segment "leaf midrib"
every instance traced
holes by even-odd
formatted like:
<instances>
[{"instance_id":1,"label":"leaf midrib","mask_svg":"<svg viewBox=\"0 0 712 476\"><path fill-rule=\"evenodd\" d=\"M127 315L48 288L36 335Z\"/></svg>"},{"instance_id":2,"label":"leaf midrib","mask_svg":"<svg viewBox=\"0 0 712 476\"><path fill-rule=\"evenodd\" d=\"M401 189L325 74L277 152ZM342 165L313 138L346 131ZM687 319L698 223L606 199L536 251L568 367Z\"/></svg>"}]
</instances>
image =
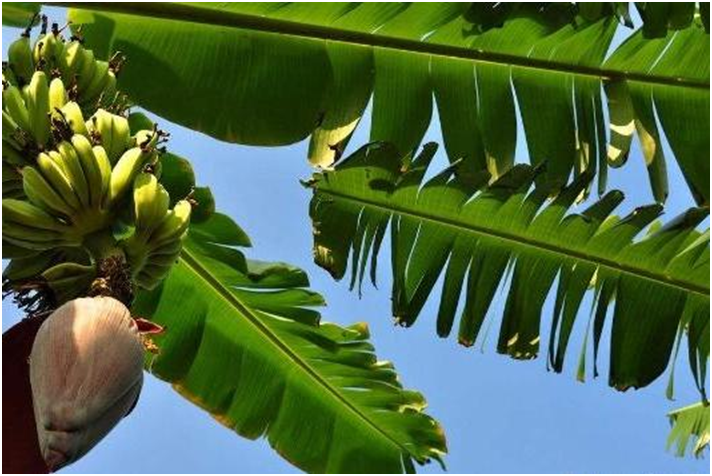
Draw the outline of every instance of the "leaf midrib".
<instances>
[{"instance_id":1,"label":"leaf midrib","mask_svg":"<svg viewBox=\"0 0 712 476\"><path fill-rule=\"evenodd\" d=\"M625 80L639 81L643 83L685 87L709 90L709 79L703 80L631 71L623 71L598 67L564 63L509 54L435 43L337 28L331 26L317 25L236 12L172 3L141 2L109 3L91 3L59 2L47 4L87 10L103 11L228 27L244 29L366 46L386 48L424 54L470 60L564 73L569 73L585 76L591 76L610 81Z\"/></svg>"},{"instance_id":2,"label":"leaf midrib","mask_svg":"<svg viewBox=\"0 0 712 476\"><path fill-rule=\"evenodd\" d=\"M496 238L513 243L517 245L553 253L587 262L593 265L607 268L620 273L631 275L640 279L647 279L654 282L679 289L687 293L695 293L709 298L709 287L701 286L690 282L664 276L646 269L624 264L602 257L566 248L532 238L472 224L429 213L423 210L406 208L395 204L382 202L329 189L322 189L316 188L316 192L365 206L371 207L387 213L394 213L418 220L434 223L437 225Z\"/></svg>"},{"instance_id":3,"label":"leaf midrib","mask_svg":"<svg viewBox=\"0 0 712 476\"><path fill-rule=\"evenodd\" d=\"M317 372L301 357L286 344L270 329L260 320L248 306L244 304L224 285L210 273L190 251L184 246L181 252L180 260L194 273L233 307L270 342L291 361L300 368L310 377L314 380L329 394L342 404L377 433L381 435L398 448L415 458L417 457L403 445L388 434L345 397Z\"/></svg>"}]
</instances>

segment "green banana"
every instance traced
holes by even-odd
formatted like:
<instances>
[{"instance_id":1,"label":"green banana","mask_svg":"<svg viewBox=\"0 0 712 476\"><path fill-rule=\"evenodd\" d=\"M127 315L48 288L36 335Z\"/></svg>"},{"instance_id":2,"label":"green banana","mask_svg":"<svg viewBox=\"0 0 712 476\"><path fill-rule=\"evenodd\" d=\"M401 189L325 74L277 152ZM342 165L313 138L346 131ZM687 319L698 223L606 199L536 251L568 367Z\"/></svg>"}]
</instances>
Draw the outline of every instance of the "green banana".
<instances>
[{"instance_id":1,"label":"green banana","mask_svg":"<svg viewBox=\"0 0 712 476\"><path fill-rule=\"evenodd\" d=\"M99 97L99 106L104 106L109 107L113 105L117 98L117 79L114 71L109 70L106 81L102 87L102 91Z\"/></svg>"},{"instance_id":2,"label":"green banana","mask_svg":"<svg viewBox=\"0 0 712 476\"><path fill-rule=\"evenodd\" d=\"M4 109L21 129L22 129L30 133L32 125L29 111L26 105L21 91L17 86L8 85L4 87L2 96Z\"/></svg>"},{"instance_id":3,"label":"green banana","mask_svg":"<svg viewBox=\"0 0 712 476\"><path fill-rule=\"evenodd\" d=\"M64 240L61 234L55 231L36 228L13 222L3 221L2 228L3 239L15 245L29 250L42 251L62 246L67 246L68 242Z\"/></svg>"},{"instance_id":4,"label":"green banana","mask_svg":"<svg viewBox=\"0 0 712 476\"><path fill-rule=\"evenodd\" d=\"M17 166L23 166L29 163L28 159L19 151L15 147L13 143L3 140L2 143L2 161Z\"/></svg>"},{"instance_id":5,"label":"green banana","mask_svg":"<svg viewBox=\"0 0 712 476\"><path fill-rule=\"evenodd\" d=\"M208 220L212 216L215 211L215 201L212 193L209 187L197 187L193 190L192 199L197 205L194 206L191 216L191 223L202 223Z\"/></svg>"},{"instance_id":6,"label":"green banana","mask_svg":"<svg viewBox=\"0 0 712 476\"><path fill-rule=\"evenodd\" d=\"M118 161L112 171L109 192L108 203L112 204L119 200L131 186L135 177L147 163L155 157L155 151L151 150L145 150L140 147L133 147L125 152Z\"/></svg>"},{"instance_id":7,"label":"green banana","mask_svg":"<svg viewBox=\"0 0 712 476\"><path fill-rule=\"evenodd\" d=\"M83 172L87 182L90 207L101 208L103 197L103 182L102 171L99 166L98 161L94 154L90 141L84 135L75 134L71 140L72 145L76 151L80 161Z\"/></svg>"},{"instance_id":8,"label":"green banana","mask_svg":"<svg viewBox=\"0 0 712 476\"><path fill-rule=\"evenodd\" d=\"M69 218L75 212L52 187L39 171L33 167L27 166L22 169L23 186L24 192L32 203L49 212L54 212Z\"/></svg>"},{"instance_id":9,"label":"green banana","mask_svg":"<svg viewBox=\"0 0 712 476\"><path fill-rule=\"evenodd\" d=\"M189 161L184 158L169 152L162 154L160 162L162 167L162 172L160 181L170 194L172 204L186 197L192 192L195 185L195 174Z\"/></svg>"},{"instance_id":10,"label":"green banana","mask_svg":"<svg viewBox=\"0 0 712 476\"><path fill-rule=\"evenodd\" d=\"M154 130L141 130L134 134L130 141L133 146L138 146L144 148L153 148L157 146L161 135L158 131Z\"/></svg>"},{"instance_id":11,"label":"green banana","mask_svg":"<svg viewBox=\"0 0 712 476\"><path fill-rule=\"evenodd\" d=\"M84 56L83 52L84 48L80 41L74 40L67 44L64 49L64 54L59 59L59 68L63 77L71 84L76 78L82 68L84 60Z\"/></svg>"},{"instance_id":12,"label":"green banana","mask_svg":"<svg viewBox=\"0 0 712 476\"><path fill-rule=\"evenodd\" d=\"M15 198L20 199L24 198L23 181L22 176L15 166L3 161L2 166L2 198Z\"/></svg>"},{"instance_id":13,"label":"green banana","mask_svg":"<svg viewBox=\"0 0 712 476\"><path fill-rule=\"evenodd\" d=\"M61 59L64 55L65 44L57 29L57 24L52 24L52 31L45 36L44 43L44 47L42 48L41 55L45 62L45 66L44 70L48 73L59 66Z\"/></svg>"},{"instance_id":14,"label":"green banana","mask_svg":"<svg viewBox=\"0 0 712 476\"><path fill-rule=\"evenodd\" d=\"M34 228L50 231L61 232L67 231L68 226L62 223L52 216L38 207L24 200L6 199L2 199L3 224L13 222L25 225L30 225Z\"/></svg>"},{"instance_id":15,"label":"green banana","mask_svg":"<svg viewBox=\"0 0 712 476\"><path fill-rule=\"evenodd\" d=\"M34 71L34 64L32 56L32 49L30 45L29 33L23 33L20 37L11 44L8 49L8 61L18 83L22 85L27 84L30 80Z\"/></svg>"},{"instance_id":16,"label":"green banana","mask_svg":"<svg viewBox=\"0 0 712 476\"><path fill-rule=\"evenodd\" d=\"M112 115L112 127L113 133L111 150L107 149L107 153L113 165L118 160L126 149L130 147L131 143L130 127L127 118L120 115Z\"/></svg>"},{"instance_id":17,"label":"green banana","mask_svg":"<svg viewBox=\"0 0 712 476\"><path fill-rule=\"evenodd\" d=\"M68 99L68 95L63 80L58 77L51 80L49 86L49 102L50 112L54 113L56 109L60 109L67 103Z\"/></svg>"},{"instance_id":18,"label":"green banana","mask_svg":"<svg viewBox=\"0 0 712 476\"><path fill-rule=\"evenodd\" d=\"M19 82L16 76L12 70L7 62L2 62L2 80L3 84L8 83L17 86Z\"/></svg>"},{"instance_id":19,"label":"green banana","mask_svg":"<svg viewBox=\"0 0 712 476\"><path fill-rule=\"evenodd\" d=\"M47 75L42 71L36 71L33 75L27 90L26 102L29 115L31 128L30 131L37 142L41 147L45 146L50 137L50 120L48 114L50 110L49 95L49 85L47 79Z\"/></svg>"},{"instance_id":20,"label":"green banana","mask_svg":"<svg viewBox=\"0 0 712 476\"><path fill-rule=\"evenodd\" d=\"M53 188L72 209L76 211L83 208L73 188L70 180L64 171L61 164L46 153L40 153L37 158L37 166L44 177L50 184ZM58 155L55 151L50 151ZM62 160L60 155L59 160Z\"/></svg>"},{"instance_id":21,"label":"green banana","mask_svg":"<svg viewBox=\"0 0 712 476\"><path fill-rule=\"evenodd\" d=\"M90 125L90 131L93 136L100 141L106 152L112 164L116 163L123 153L130 145L131 140L128 120L123 116L112 114L103 109L99 109L88 122Z\"/></svg>"},{"instance_id":22,"label":"green banana","mask_svg":"<svg viewBox=\"0 0 712 476\"><path fill-rule=\"evenodd\" d=\"M128 116L128 120L130 128L131 134L135 134L142 130L154 131L155 124L148 116L143 113L139 112L133 112Z\"/></svg>"},{"instance_id":23,"label":"green banana","mask_svg":"<svg viewBox=\"0 0 712 476\"><path fill-rule=\"evenodd\" d=\"M83 57L80 68L77 72L77 85L79 93L83 94L93 79L96 67L96 62L94 56L93 51L85 48L81 48L78 53L82 55Z\"/></svg>"},{"instance_id":24,"label":"green banana","mask_svg":"<svg viewBox=\"0 0 712 476\"><path fill-rule=\"evenodd\" d=\"M56 258L56 251L50 250L25 257L14 258L5 269L2 274L3 279L14 281L22 280L35 277L47 269Z\"/></svg>"},{"instance_id":25,"label":"green banana","mask_svg":"<svg viewBox=\"0 0 712 476\"><path fill-rule=\"evenodd\" d=\"M8 259L14 260L20 258L28 258L36 255L38 253L36 251L20 246L14 244L9 242L3 238L2 243L2 250L3 258Z\"/></svg>"},{"instance_id":26,"label":"green banana","mask_svg":"<svg viewBox=\"0 0 712 476\"><path fill-rule=\"evenodd\" d=\"M92 283L97 276L96 267L92 265L86 265L70 262L66 262L54 266L45 270L42 274L48 285L53 292L56 303L59 305L81 295L86 295Z\"/></svg>"},{"instance_id":27,"label":"green banana","mask_svg":"<svg viewBox=\"0 0 712 476\"><path fill-rule=\"evenodd\" d=\"M64 105L61 109L62 114L74 134L79 134L89 136L89 132L86 125L80 106L74 101L70 101Z\"/></svg>"},{"instance_id":28,"label":"green banana","mask_svg":"<svg viewBox=\"0 0 712 476\"><path fill-rule=\"evenodd\" d=\"M167 214L170 198L167 192L158 182L155 176L145 173L139 173L134 182L134 191L133 195L134 201L135 223L136 233L148 236Z\"/></svg>"},{"instance_id":29,"label":"green banana","mask_svg":"<svg viewBox=\"0 0 712 476\"><path fill-rule=\"evenodd\" d=\"M103 198L102 206L105 206L106 199L109 191L112 171L111 164L105 149L101 146L94 146L92 150L93 150L101 176L102 182L102 190L101 194Z\"/></svg>"},{"instance_id":30,"label":"green banana","mask_svg":"<svg viewBox=\"0 0 712 476\"><path fill-rule=\"evenodd\" d=\"M61 156L62 164L64 170L71 183L76 194L83 207L89 208L91 203L90 199L89 186L76 150L70 142L62 141L57 146L57 150Z\"/></svg>"},{"instance_id":31,"label":"green banana","mask_svg":"<svg viewBox=\"0 0 712 476\"><path fill-rule=\"evenodd\" d=\"M105 61L97 60L99 61L95 61L95 66L94 73L91 80L87 85L86 88L82 93L82 102L87 103L97 99L109 81L109 64Z\"/></svg>"},{"instance_id":32,"label":"green banana","mask_svg":"<svg viewBox=\"0 0 712 476\"><path fill-rule=\"evenodd\" d=\"M161 223L151 235L149 241L149 246L155 249L169 240L180 239L190 223L191 207L190 203L186 200L182 200L177 203L172 210L167 213Z\"/></svg>"}]
</instances>

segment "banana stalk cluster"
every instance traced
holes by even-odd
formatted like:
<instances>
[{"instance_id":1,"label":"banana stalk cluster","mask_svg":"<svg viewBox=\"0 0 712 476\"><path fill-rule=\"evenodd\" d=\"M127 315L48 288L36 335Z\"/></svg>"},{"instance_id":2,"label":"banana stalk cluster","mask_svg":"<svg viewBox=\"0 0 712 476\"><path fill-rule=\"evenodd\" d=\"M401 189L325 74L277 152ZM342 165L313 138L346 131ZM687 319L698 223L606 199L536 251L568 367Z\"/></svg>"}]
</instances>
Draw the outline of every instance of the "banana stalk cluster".
<instances>
[{"instance_id":1,"label":"banana stalk cluster","mask_svg":"<svg viewBox=\"0 0 712 476\"><path fill-rule=\"evenodd\" d=\"M134 288L152 289L164 278L179 255L195 202L188 200L194 186L194 176L189 163L165 152L166 136L144 115L99 107L120 95L116 89L117 61L101 61L75 37L66 42L55 24L48 32L45 21L40 35L32 45L29 29L9 47L9 62L3 66L2 227L4 256L20 262L8 270L31 269L35 274L20 273L22 282L34 278L47 283L57 304L88 293L92 280L98 277L97 262L111 255L119 255L126 261ZM76 255L76 249L86 250L89 258L78 262L63 260L66 255ZM166 185L160 183L163 155L170 158ZM5 282L12 281L12 273L5 273Z\"/></svg>"}]
</instances>

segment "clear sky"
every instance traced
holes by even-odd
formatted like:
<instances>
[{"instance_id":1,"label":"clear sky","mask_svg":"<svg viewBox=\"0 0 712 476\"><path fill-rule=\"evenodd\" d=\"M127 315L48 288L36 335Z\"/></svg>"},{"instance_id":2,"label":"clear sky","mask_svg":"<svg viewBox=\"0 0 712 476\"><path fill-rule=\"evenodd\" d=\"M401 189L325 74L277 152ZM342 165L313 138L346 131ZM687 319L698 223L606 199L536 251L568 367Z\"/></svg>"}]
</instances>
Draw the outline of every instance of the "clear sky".
<instances>
[{"instance_id":1,"label":"clear sky","mask_svg":"<svg viewBox=\"0 0 712 476\"><path fill-rule=\"evenodd\" d=\"M381 290L365 284L362 299L343 282L338 283L312 262L311 225L308 216L310 193L298 182L312 173L306 161L307 141L284 148L259 148L223 143L159 119L161 128L171 132L170 149L192 160L200 184L211 186L220 210L234 218L249 234L255 247L247 253L250 258L288 262L306 269L313 289L325 295L329 306L322 311L324 319L344 324L367 320L379 357L394 361L405 386L423 391L429 402L429 411L446 429L450 454L445 458L450 472L579 473L708 473L710 459L676 458L664 449L669 427L665 412L697 400L684 351L680 352L675 403L665 400L665 377L643 390L619 393L606 386L607 346L601 354L601 378L582 384L575 381L575 350L579 349L586 319L579 320L563 376L547 372L543 357L533 361L514 361L496 354L492 335L483 349L459 347L453 338L440 340L434 331L440 285L415 325L408 330L393 326L390 314L390 277L388 246L383 246L378 277ZM88 455L62 473L275 473L297 471L274 453L264 440L252 442L230 432L177 394L166 384L148 375L139 403L134 412ZM643 160L637 146L625 168L610 171L610 187L623 187L628 198L619 213L652 201ZM692 203L688 190L669 152L670 196L664 219L673 217ZM3 301L3 332L22 316L10 303ZM350 150L366 142L369 122L365 117L351 143ZM3 60L9 44L20 31L3 28ZM436 117L425 139L442 143ZM490 312L499 318L506 294L499 294ZM544 309L544 340L553 302L551 294ZM49 9L55 21L62 21L64 12L60 9ZM436 464L418 468L422 472L441 472ZM441 150L434 171L447 160ZM526 159L526 149L520 144L518 160ZM582 312L589 310L590 298L582 305Z\"/></svg>"}]
</instances>

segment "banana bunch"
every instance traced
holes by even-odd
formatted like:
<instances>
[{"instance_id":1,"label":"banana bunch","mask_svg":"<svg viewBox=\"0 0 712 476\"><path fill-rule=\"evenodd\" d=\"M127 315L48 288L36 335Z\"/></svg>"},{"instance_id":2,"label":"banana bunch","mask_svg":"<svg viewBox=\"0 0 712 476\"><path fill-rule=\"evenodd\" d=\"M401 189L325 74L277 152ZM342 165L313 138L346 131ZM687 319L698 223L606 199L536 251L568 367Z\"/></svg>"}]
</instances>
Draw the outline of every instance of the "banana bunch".
<instances>
[{"instance_id":1,"label":"banana bunch","mask_svg":"<svg viewBox=\"0 0 712 476\"><path fill-rule=\"evenodd\" d=\"M14 246L6 248L3 244L3 254L5 258L11 258L23 256L22 250L41 251L61 247L80 246L81 238L75 234L71 226L67 224L33 204L27 201L8 198L3 198L2 203L2 229L3 241Z\"/></svg>"},{"instance_id":2,"label":"banana bunch","mask_svg":"<svg viewBox=\"0 0 712 476\"><path fill-rule=\"evenodd\" d=\"M191 206L187 200L181 200L169 211L170 196L153 174L141 173L136 177L133 187L133 198L135 222L134 234L125 240L122 244L131 268L133 279L138 286L145 289L154 289L166 275L179 256L182 246L182 240L186 233L190 222Z\"/></svg>"},{"instance_id":3,"label":"banana bunch","mask_svg":"<svg viewBox=\"0 0 712 476\"><path fill-rule=\"evenodd\" d=\"M192 215L198 217L201 205L209 216L214 206L195 189L195 176L189 161L167 152L162 145L167 137L150 118L140 113L124 114L125 108L117 107L116 74L122 60L115 55L110 61L101 61L75 37L65 40L56 23L49 28L43 17L40 36L32 43L30 28L8 48L9 63L3 64L2 93L3 132L2 163L3 254L11 261L2 279L18 297L23 293L23 283L41 283L49 289L56 305L95 291L97 283L103 286L110 275L105 265L118 259L119 274L124 273L129 287L154 288L167 274L179 255Z\"/></svg>"},{"instance_id":4,"label":"banana bunch","mask_svg":"<svg viewBox=\"0 0 712 476\"><path fill-rule=\"evenodd\" d=\"M116 76L122 63L122 56L114 55L110 61L103 61L95 58L93 51L85 48L80 38L73 36L66 42L56 22L48 32L46 17L42 17L42 25L40 33L32 46L30 38L31 26L18 39L10 45L8 51L8 66L4 72L7 80L20 88L29 84L35 71L42 71L49 77L59 76L70 89L76 88L75 94L79 103L86 108L96 108L98 103L111 104L117 97Z\"/></svg>"}]
</instances>

